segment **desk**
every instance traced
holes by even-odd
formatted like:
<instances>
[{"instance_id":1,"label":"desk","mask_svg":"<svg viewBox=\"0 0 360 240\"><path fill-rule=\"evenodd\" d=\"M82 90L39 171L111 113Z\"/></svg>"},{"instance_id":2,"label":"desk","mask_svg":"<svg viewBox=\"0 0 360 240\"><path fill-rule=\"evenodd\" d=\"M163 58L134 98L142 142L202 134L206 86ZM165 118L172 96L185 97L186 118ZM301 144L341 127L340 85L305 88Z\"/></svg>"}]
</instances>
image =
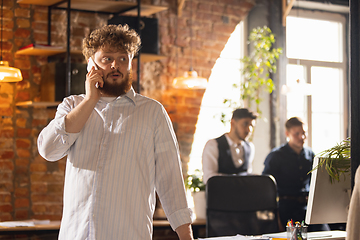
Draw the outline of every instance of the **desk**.
<instances>
[{"instance_id":1,"label":"desk","mask_svg":"<svg viewBox=\"0 0 360 240\"><path fill-rule=\"evenodd\" d=\"M19 226L15 227L0 227L0 237L5 235L10 236L20 235L35 236L33 235L40 236L53 236L47 239L57 239L58 234L60 227L60 221L50 221L50 224L44 224L26 227ZM193 222L192 227L194 234L194 238L199 238L199 229L205 229L206 223L206 219L197 219ZM154 230L158 229L162 229L171 228L169 222L166 220L153 220L153 228Z\"/></svg>"},{"instance_id":2,"label":"desk","mask_svg":"<svg viewBox=\"0 0 360 240\"><path fill-rule=\"evenodd\" d=\"M194 238L195 239L196 239L202 236L199 235L201 235L199 230L204 229L204 233L205 233L206 221L206 219L195 219L193 223L192 222L192 227ZM154 231L157 229L162 229L171 228L169 222L166 220L154 220L153 223L153 227Z\"/></svg>"},{"instance_id":3,"label":"desk","mask_svg":"<svg viewBox=\"0 0 360 240\"><path fill-rule=\"evenodd\" d=\"M346 231L334 230L332 231L326 231L312 232L308 232L308 239L311 240L311 239L316 240L345 240L346 235ZM275 233L265 234L262 236L269 237L286 239L287 235L287 233L286 232L283 232L279 233Z\"/></svg>"},{"instance_id":4,"label":"desk","mask_svg":"<svg viewBox=\"0 0 360 240\"><path fill-rule=\"evenodd\" d=\"M4 236L4 237L0 237L0 239L29 239L27 238L34 239L31 237L40 237L39 239L53 240L57 240L60 227L60 221L50 221L50 223L48 224L41 224L33 226L28 226L4 227L0 227L0 236Z\"/></svg>"}]
</instances>

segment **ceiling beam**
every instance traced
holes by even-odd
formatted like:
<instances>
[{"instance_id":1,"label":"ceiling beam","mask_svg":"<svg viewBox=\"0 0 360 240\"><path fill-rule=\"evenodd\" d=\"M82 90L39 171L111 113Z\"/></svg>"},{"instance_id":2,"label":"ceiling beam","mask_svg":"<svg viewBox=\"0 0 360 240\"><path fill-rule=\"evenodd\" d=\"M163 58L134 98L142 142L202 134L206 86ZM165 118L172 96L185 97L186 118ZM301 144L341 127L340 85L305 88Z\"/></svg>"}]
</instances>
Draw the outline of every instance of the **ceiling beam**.
<instances>
[{"instance_id":1,"label":"ceiling beam","mask_svg":"<svg viewBox=\"0 0 360 240\"><path fill-rule=\"evenodd\" d=\"M177 12L178 16L181 16L182 15L182 11L185 0L177 0Z\"/></svg>"},{"instance_id":2,"label":"ceiling beam","mask_svg":"<svg viewBox=\"0 0 360 240\"><path fill-rule=\"evenodd\" d=\"M295 0L290 0L289 4L287 4L287 0L282 0L282 4L283 12L282 21L284 28L286 25L286 18L290 12L294 4Z\"/></svg>"}]
</instances>

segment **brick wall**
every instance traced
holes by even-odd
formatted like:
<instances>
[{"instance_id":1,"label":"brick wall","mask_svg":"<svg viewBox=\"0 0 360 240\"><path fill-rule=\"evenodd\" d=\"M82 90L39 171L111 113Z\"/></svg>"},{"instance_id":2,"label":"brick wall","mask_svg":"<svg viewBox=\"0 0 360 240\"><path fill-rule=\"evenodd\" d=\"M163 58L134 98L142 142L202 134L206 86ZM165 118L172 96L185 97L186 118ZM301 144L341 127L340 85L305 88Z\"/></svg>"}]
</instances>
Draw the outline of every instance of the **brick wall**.
<instances>
[{"instance_id":1,"label":"brick wall","mask_svg":"<svg viewBox=\"0 0 360 240\"><path fill-rule=\"evenodd\" d=\"M47 44L47 8L38 6L16 4L16 0L4 0L3 33L3 59L9 61L10 65L21 69L24 80L18 83L0 83L0 221L11 220L19 220L31 218L56 220L61 218L63 181L64 177L65 159L55 162L47 162L40 157L37 151L36 144L37 135L46 124L54 117L55 108L26 107L16 107L15 103L23 101L40 101L41 66L47 63L48 57L41 57L18 55L14 54L19 48L31 43ZM193 31L192 52L194 69L202 76L208 78L215 62L235 27L246 15L254 4L254 0L193 0L191 7L190 2L186 1L180 17L176 16L176 1L168 0L153 0L155 4L169 7L167 11L155 15L159 19L160 41L160 54L167 56L163 60L141 64L141 93L161 101L168 111L174 125L179 144L185 174L198 115L204 90L176 90L171 87L172 79L185 71L189 70L191 57L189 24L190 8L193 7L192 27ZM106 23L109 16L91 13L72 12L71 17L72 31L71 47L80 51L82 38L93 29ZM66 46L66 12L59 10L53 10L52 19L52 45ZM83 59L77 56L76 61ZM177 31L178 36L175 40Z\"/></svg>"}]
</instances>

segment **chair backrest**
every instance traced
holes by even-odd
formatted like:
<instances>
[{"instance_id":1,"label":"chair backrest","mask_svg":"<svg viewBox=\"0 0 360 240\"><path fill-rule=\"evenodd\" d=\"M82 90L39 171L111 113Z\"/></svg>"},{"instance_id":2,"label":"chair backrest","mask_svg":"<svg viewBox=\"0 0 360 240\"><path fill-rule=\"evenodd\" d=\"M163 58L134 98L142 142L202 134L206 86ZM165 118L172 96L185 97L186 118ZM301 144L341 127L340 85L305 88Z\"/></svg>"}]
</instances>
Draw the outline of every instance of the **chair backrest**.
<instances>
[{"instance_id":1,"label":"chair backrest","mask_svg":"<svg viewBox=\"0 0 360 240\"><path fill-rule=\"evenodd\" d=\"M244 235L260 235L266 233L279 232L278 217L277 192L275 179L271 176L262 175L232 176L215 176L209 179L206 185L206 200L207 204L206 215L206 229L207 237L232 236L239 234Z\"/></svg>"}]
</instances>

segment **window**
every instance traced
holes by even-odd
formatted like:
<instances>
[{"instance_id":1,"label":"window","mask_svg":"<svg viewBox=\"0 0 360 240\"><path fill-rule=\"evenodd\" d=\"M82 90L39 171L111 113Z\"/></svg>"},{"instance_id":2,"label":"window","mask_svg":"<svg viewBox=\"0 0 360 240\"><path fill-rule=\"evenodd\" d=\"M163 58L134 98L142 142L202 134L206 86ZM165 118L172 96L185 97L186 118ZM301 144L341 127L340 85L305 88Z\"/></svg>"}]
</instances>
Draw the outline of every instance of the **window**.
<instances>
[{"instance_id":1,"label":"window","mask_svg":"<svg viewBox=\"0 0 360 240\"><path fill-rule=\"evenodd\" d=\"M347 104L346 78L347 68L345 46L345 25L346 21L345 17L339 14L300 10L292 10L286 21L286 52L288 60L286 79L287 90L286 92L287 118L295 116L301 117L308 124L308 136L307 143L313 150L316 154L338 143L347 136L347 118L346 114Z\"/></svg>"}]
</instances>

